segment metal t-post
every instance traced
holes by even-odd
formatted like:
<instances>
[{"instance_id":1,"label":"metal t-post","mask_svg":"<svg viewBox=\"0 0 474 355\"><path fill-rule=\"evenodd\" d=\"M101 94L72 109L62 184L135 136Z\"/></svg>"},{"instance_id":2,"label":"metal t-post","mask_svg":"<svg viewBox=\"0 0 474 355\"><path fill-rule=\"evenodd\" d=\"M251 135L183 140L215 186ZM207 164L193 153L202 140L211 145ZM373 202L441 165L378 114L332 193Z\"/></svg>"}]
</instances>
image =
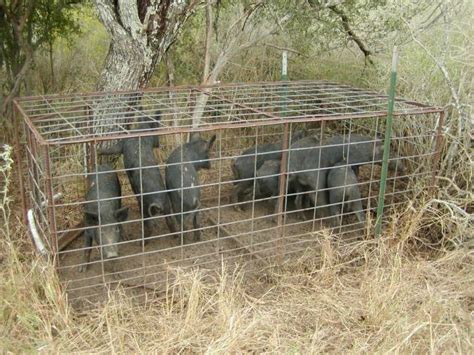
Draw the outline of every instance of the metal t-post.
<instances>
[{"instance_id":1,"label":"metal t-post","mask_svg":"<svg viewBox=\"0 0 474 355\"><path fill-rule=\"evenodd\" d=\"M388 169L388 163L392 131L392 127L393 115L397 73L398 57L398 51L396 46L394 46L393 50L391 71L388 104L388 108L385 131L383 154L382 169L380 183L380 187L378 199L376 220L375 235L379 236L381 232L383 214L384 208L386 184Z\"/></svg>"},{"instance_id":2,"label":"metal t-post","mask_svg":"<svg viewBox=\"0 0 474 355\"><path fill-rule=\"evenodd\" d=\"M283 240L284 236L284 228L283 226L284 218L283 214L285 209L284 207L286 194L286 187L288 156L288 152L290 136L290 127L288 123L285 123L284 128L283 139L281 147L282 151L279 180L279 193L277 209L278 213L277 218L277 223L279 227L279 240L280 254L283 254L284 246ZM283 82L281 95L282 99L281 116L283 118L287 116L288 98L288 84ZM282 56L282 61L281 80L286 82L288 80L287 69L287 51L283 51Z\"/></svg>"}]
</instances>

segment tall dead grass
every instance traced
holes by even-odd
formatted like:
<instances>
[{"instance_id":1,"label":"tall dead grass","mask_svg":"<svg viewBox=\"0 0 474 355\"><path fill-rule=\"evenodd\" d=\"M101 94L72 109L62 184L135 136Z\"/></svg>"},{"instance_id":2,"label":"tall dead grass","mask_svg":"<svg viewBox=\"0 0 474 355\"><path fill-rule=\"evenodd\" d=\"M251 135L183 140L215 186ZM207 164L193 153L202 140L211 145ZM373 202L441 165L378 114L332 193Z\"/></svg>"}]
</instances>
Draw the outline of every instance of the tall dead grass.
<instances>
[{"instance_id":1,"label":"tall dead grass","mask_svg":"<svg viewBox=\"0 0 474 355\"><path fill-rule=\"evenodd\" d=\"M449 227L446 237L456 240L473 231L462 212L437 209L436 219L430 206L437 206L438 201L428 200L419 207L403 211L393 218L383 237L379 239L367 238L356 243L348 244L329 233L319 240L321 255L310 248L299 258L263 271L249 283L244 267L230 273L224 262L220 271L210 277L199 270L176 270L178 277L169 287L165 299L157 300L151 297L143 304L137 305L119 290L112 292L106 305L86 311L73 310L69 307L66 296L60 289L57 277L51 265L29 253L21 241L26 239L24 227L12 222L12 229L1 242L2 261L0 295L2 302L0 347L5 351L86 352L125 352L196 353L269 352L299 353L334 352L447 352L469 353L473 346L472 316L474 295L473 251L466 248L443 249L439 244L434 248L427 247L429 232L438 233Z\"/></svg>"},{"instance_id":2,"label":"tall dead grass","mask_svg":"<svg viewBox=\"0 0 474 355\"><path fill-rule=\"evenodd\" d=\"M350 245L330 233L319 240L321 253L308 249L301 257L260 272L257 278L248 276L244 265L232 273L224 262L220 271L212 275L196 270L176 270L178 277L168 288L167 296L162 301L151 297L143 304L137 305L119 290L111 293L106 305L86 311L74 310L69 305L52 266L34 255L25 229L20 222L20 206L10 203L16 192L10 188L10 166L2 172L2 237L0 241L0 347L3 351L90 352L230 353L235 352L335 353L364 352L471 353L473 348L474 276L472 242L474 238L472 176L472 149L468 130L458 133L460 113L450 108L452 99L434 64L414 48L406 50L400 73L403 96L439 104L447 103L447 142L443 150L443 162L437 194L420 194L412 204L394 214L382 237L378 239L368 237ZM361 67L356 71L340 56L311 64L307 58L294 59L293 66L302 69L291 78L329 78L382 89L386 81L379 71ZM472 67L453 59L450 65L456 69L458 64L468 72L459 71L459 96L470 108L471 100ZM277 71L265 73L272 66L258 60L258 56L248 56L242 71L253 67L248 79L278 77ZM457 46L467 53L472 46L472 36L462 36L467 42ZM233 80L245 80L245 76L232 67ZM268 62L279 63L279 55L266 58ZM454 142L457 148L455 155L447 154ZM400 129L417 129L407 124Z\"/></svg>"}]
</instances>

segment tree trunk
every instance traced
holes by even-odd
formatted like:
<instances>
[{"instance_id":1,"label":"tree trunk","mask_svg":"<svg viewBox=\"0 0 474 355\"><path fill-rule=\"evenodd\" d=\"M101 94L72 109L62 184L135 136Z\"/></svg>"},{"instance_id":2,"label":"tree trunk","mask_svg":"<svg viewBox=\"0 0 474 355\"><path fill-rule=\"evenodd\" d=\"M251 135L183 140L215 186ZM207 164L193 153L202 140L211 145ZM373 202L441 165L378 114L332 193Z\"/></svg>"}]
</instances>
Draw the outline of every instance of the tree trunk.
<instances>
[{"instance_id":1,"label":"tree trunk","mask_svg":"<svg viewBox=\"0 0 474 355\"><path fill-rule=\"evenodd\" d=\"M51 92L55 92L56 88L56 84L54 68L54 63L53 54L54 56L53 50L54 50L53 46L53 42L51 39L48 44L49 58L50 69L51 81L51 86L50 90Z\"/></svg>"},{"instance_id":2,"label":"tree trunk","mask_svg":"<svg viewBox=\"0 0 474 355\"><path fill-rule=\"evenodd\" d=\"M186 1L178 0L94 0L101 21L110 35L110 44L104 67L97 86L98 90L107 92L133 90L145 87L148 83L153 73L155 67L175 40L183 24L194 11L199 1L195 0ZM138 98L125 93L106 94L107 100L97 100L93 105L93 118L95 127L94 131L98 134L103 134L126 129L132 120L132 106L136 105Z\"/></svg>"},{"instance_id":3,"label":"tree trunk","mask_svg":"<svg viewBox=\"0 0 474 355\"><path fill-rule=\"evenodd\" d=\"M245 7L242 3L236 2L232 6L236 6L236 10L237 17L229 18L221 30L224 34L222 41L216 41L215 45L218 51L217 56L211 66L211 47L212 31L217 28L216 21L212 16L211 5L210 1L207 2L206 15L206 39L204 64L202 85L211 85L217 82L219 76L231 59L241 51L251 47L259 43L270 36L278 32L282 25L288 21L290 16L286 15L281 18L269 23L259 16L260 10L263 10L263 0L253 2L252 6ZM212 88L205 88L202 93L198 94L192 116L192 127L198 127L201 123L202 117L209 98Z\"/></svg>"},{"instance_id":4,"label":"tree trunk","mask_svg":"<svg viewBox=\"0 0 474 355\"><path fill-rule=\"evenodd\" d=\"M179 110L178 106L176 103L176 97L175 93L172 89L175 85L175 69L173 61L169 52L165 57L166 70L167 78L167 83L171 90L169 92L168 96L172 107L173 121L173 126L178 128L179 124L179 118L178 114ZM181 135L176 134L178 135L174 135L175 139L175 145L182 145Z\"/></svg>"}]
</instances>

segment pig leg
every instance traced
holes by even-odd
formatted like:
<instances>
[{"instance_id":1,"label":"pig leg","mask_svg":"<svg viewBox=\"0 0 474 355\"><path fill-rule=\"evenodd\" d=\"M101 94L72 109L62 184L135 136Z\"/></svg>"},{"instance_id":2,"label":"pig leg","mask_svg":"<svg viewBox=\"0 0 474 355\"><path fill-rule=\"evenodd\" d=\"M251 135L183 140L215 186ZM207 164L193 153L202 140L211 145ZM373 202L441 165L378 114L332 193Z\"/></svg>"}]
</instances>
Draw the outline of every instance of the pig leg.
<instances>
[{"instance_id":1,"label":"pig leg","mask_svg":"<svg viewBox=\"0 0 474 355\"><path fill-rule=\"evenodd\" d=\"M336 205L334 206L330 206L330 213L332 217L330 223L333 227L337 227L339 224L340 222L342 225L342 216L340 216L341 212L341 207L340 205Z\"/></svg>"},{"instance_id":2,"label":"pig leg","mask_svg":"<svg viewBox=\"0 0 474 355\"><path fill-rule=\"evenodd\" d=\"M302 203L305 209L309 209L311 206L311 202L308 196L306 195L308 194L303 194L302 197Z\"/></svg>"},{"instance_id":3,"label":"pig leg","mask_svg":"<svg viewBox=\"0 0 474 355\"><path fill-rule=\"evenodd\" d=\"M324 218L329 216L330 215L330 211L328 211L328 195L327 191L318 191L318 194L316 206L316 215L320 218Z\"/></svg>"},{"instance_id":4,"label":"pig leg","mask_svg":"<svg viewBox=\"0 0 474 355\"><path fill-rule=\"evenodd\" d=\"M194 237L194 241L196 242L200 240L201 238L201 229L200 220L199 211L195 211L197 212L194 212L193 219Z\"/></svg>"},{"instance_id":5,"label":"pig leg","mask_svg":"<svg viewBox=\"0 0 474 355\"><path fill-rule=\"evenodd\" d=\"M182 213L179 213L174 216L176 225L177 227L177 232L176 236L179 241L180 244L182 239L183 237L184 239L184 233L186 229L186 225L183 223L186 222Z\"/></svg>"},{"instance_id":6,"label":"pig leg","mask_svg":"<svg viewBox=\"0 0 474 355\"><path fill-rule=\"evenodd\" d=\"M174 238L178 236L175 234L178 230L176 226L172 217L168 216L169 217L165 217L165 220L171 234L172 232Z\"/></svg>"},{"instance_id":7,"label":"pig leg","mask_svg":"<svg viewBox=\"0 0 474 355\"><path fill-rule=\"evenodd\" d=\"M356 177L360 176L359 175L359 167L358 165L354 165L351 167Z\"/></svg>"},{"instance_id":8,"label":"pig leg","mask_svg":"<svg viewBox=\"0 0 474 355\"><path fill-rule=\"evenodd\" d=\"M272 213L274 214L272 218L272 222L277 223L278 219L278 212L279 214L278 205L278 201L277 197L279 196L274 196L272 197L276 200L272 203L274 204ZM285 195L283 202L283 209L282 213L285 213L286 197Z\"/></svg>"},{"instance_id":9,"label":"pig leg","mask_svg":"<svg viewBox=\"0 0 474 355\"><path fill-rule=\"evenodd\" d=\"M304 190L303 189L300 184L296 184L296 189L295 187L296 192L295 205L300 217L302 220L306 220L307 219L305 214L303 203L303 199L306 194L303 193Z\"/></svg>"},{"instance_id":10,"label":"pig leg","mask_svg":"<svg viewBox=\"0 0 474 355\"><path fill-rule=\"evenodd\" d=\"M363 207L361 201L355 201L351 204L351 208L354 213L355 213L358 220L361 225L364 225L365 223L365 215L363 211Z\"/></svg>"},{"instance_id":11,"label":"pig leg","mask_svg":"<svg viewBox=\"0 0 474 355\"><path fill-rule=\"evenodd\" d=\"M329 212L327 207L329 199L327 188L327 170L321 170L318 175L317 188L318 189L316 198L317 198L315 205L316 211L316 215L320 218L324 218L329 216Z\"/></svg>"},{"instance_id":12,"label":"pig leg","mask_svg":"<svg viewBox=\"0 0 474 355\"><path fill-rule=\"evenodd\" d=\"M342 225L342 216L340 215L342 211L342 201L339 201L337 197L339 191L335 190L331 190L333 191L329 191L329 197L330 207L329 205L330 214L332 218L330 219L330 223L333 227L337 227L340 222Z\"/></svg>"},{"instance_id":13,"label":"pig leg","mask_svg":"<svg viewBox=\"0 0 474 355\"><path fill-rule=\"evenodd\" d=\"M149 240L148 238L151 237L153 230L153 220L149 219L146 219L144 222L144 245L148 245L147 244ZM147 216L146 218L148 218Z\"/></svg>"},{"instance_id":14,"label":"pig leg","mask_svg":"<svg viewBox=\"0 0 474 355\"><path fill-rule=\"evenodd\" d=\"M241 187L240 188L241 184L239 183L236 185L235 185L231 196L230 203L234 205L235 206L233 206L236 211L242 211L242 208L239 206L241 205L236 205L237 202L239 202L239 198Z\"/></svg>"},{"instance_id":15,"label":"pig leg","mask_svg":"<svg viewBox=\"0 0 474 355\"><path fill-rule=\"evenodd\" d=\"M241 202L241 196L245 194L250 188L250 186L249 181L244 181L240 182L235 186L232 194L231 203L234 204L234 209L238 211L243 211L242 205L237 205L238 202Z\"/></svg>"},{"instance_id":16,"label":"pig leg","mask_svg":"<svg viewBox=\"0 0 474 355\"><path fill-rule=\"evenodd\" d=\"M87 229L84 233L84 252L81 263L82 265L79 266L79 272L85 272L87 269L88 264L90 261L91 249L92 245L93 235L94 232L89 229Z\"/></svg>"}]
</instances>

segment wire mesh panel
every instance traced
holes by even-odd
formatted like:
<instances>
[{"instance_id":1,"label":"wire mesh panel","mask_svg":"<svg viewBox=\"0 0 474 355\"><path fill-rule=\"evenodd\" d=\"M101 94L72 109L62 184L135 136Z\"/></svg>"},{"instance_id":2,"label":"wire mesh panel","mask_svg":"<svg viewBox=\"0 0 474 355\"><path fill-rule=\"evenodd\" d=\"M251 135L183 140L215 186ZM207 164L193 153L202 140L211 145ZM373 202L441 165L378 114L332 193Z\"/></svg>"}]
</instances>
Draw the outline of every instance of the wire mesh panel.
<instances>
[{"instance_id":1,"label":"wire mesh panel","mask_svg":"<svg viewBox=\"0 0 474 355\"><path fill-rule=\"evenodd\" d=\"M323 81L302 81L152 89L144 91L21 98L15 104L22 117L25 141L22 160L25 209L35 216L34 223L38 232L34 239L47 245L71 299L80 302L96 302L106 299L109 288L122 287L134 297L143 297L147 292L162 293L173 279L177 268L199 267L206 270L219 269L223 261L231 264L252 263L257 269L317 246L321 233L333 232L335 237L349 243L371 234L379 189L383 149L383 132L388 97L378 93ZM437 165L442 123L441 109L397 98L385 202L385 224L392 209L400 211L421 192L420 186L429 186Z\"/></svg>"}]
</instances>

